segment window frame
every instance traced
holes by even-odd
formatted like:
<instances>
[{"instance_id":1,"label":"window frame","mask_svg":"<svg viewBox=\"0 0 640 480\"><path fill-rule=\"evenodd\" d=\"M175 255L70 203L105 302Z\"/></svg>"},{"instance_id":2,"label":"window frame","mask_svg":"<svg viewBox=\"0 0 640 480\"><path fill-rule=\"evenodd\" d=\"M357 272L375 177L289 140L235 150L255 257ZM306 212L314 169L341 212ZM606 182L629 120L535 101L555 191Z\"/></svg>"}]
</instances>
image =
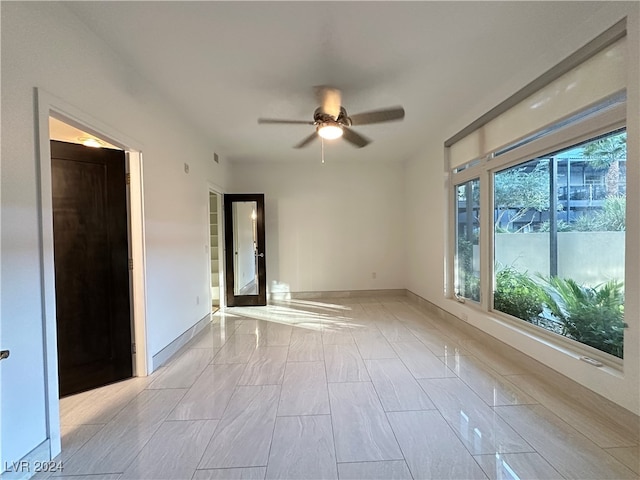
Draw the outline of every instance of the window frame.
<instances>
[{"instance_id":1,"label":"window frame","mask_svg":"<svg viewBox=\"0 0 640 480\"><path fill-rule=\"evenodd\" d=\"M618 371L623 371L624 360L579 342L518 319L493 308L493 297L495 286L495 270L494 249L495 235L492 210L494 202L494 176L497 172L615 131L627 127L626 97L625 99L583 118L578 117L575 122L564 124L566 119L556 122L563 126L554 130L551 125L548 133L528 143L509 149L509 145L503 146L481 158L473 159L464 164L448 169L448 203L450 227L449 231L447 259L448 263L445 296L466 304L467 307L478 310L492 319L503 323L531 337L572 354L592 358ZM458 186L474 179L479 179L480 199L480 235L479 239L480 261L480 303L456 296L455 286L456 276L455 267L456 241L456 217L457 203L455 199ZM495 153L506 149L506 152L496 156ZM445 151L445 159L448 160L448 146ZM627 204L627 216L630 210ZM629 274L625 271L625 277Z\"/></svg>"},{"instance_id":2,"label":"window frame","mask_svg":"<svg viewBox=\"0 0 640 480\"><path fill-rule=\"evenodd\" d=\"M454 298L461 303L472 302L470 304L481 305L483 297L482 284L483 260L481 244L482 242L482 233L484 229L482 227L482 191L480 178L477 176L472 176L471 178L457 182L452 187L452 193L454 197L455 206L452 210L453 218L453 248L452 252L453 258L451 263L453 271L451 278L452 282L451 290ZM480 274L479 281L479 300L467 297L458 294L457 275L457 261L456 257L458 253L458 205L457 191L458 187L477 180L480 198L479 209L479 236L478 241Z\"/></svg>"}]
</instances>

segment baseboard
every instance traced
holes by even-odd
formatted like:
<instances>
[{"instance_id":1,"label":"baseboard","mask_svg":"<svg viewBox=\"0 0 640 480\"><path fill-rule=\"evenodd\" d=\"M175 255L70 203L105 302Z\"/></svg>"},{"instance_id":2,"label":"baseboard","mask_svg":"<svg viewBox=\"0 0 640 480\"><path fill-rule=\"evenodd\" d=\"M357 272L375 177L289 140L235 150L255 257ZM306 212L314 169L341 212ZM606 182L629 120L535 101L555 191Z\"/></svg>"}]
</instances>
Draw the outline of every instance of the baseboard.
<instances>
[{"instance_id":1,"label":"baseboard","mask_svg":"<svg viewBox=\"0 0 640 480\"><path fill-rule=\"evenodd\" d=\"M315 291L293 292L273 292L269 294L269 300L285 300L294 299L303 300L325 298L357 298L373 296L407 296L407 289L381 289L379 290L352 290L330 291Z\"/></svg>"},{"instance_id":2,"label":"baseboard","mask_svg":"<svg viewBox=\"0 0 640 480\"><path fill-rule=\"evenodd\" d=\"M51 460L50 445L50 441L47 439L26 455L20 460L16 462L8 461L2 467L3 472L0 475L0 480L27 480L40 472L50 471L59 472L59 463Z\"/></svg>"},{"instance_id":3,"label":"baseboard","mask_svg":"<svg viewBox=\"0 0 640 480\"><path fill-rule=\"evenodd\" d=\"M164 364L203 329L211 320L211 314L208 314L200 320L159 352L152 357L151 371L154 371Z\"/></svg>"}]
</instances>

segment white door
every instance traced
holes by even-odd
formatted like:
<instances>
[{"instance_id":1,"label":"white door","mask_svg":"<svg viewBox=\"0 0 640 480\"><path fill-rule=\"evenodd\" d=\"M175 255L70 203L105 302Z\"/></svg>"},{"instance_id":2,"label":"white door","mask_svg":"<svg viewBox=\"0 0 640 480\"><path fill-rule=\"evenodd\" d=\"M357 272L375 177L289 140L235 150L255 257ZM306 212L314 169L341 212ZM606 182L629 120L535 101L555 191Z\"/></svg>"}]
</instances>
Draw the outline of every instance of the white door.
<instances>
[{"instance_id":1,"label":"white door","mask_svg":"<svg viewBox=\"0 0 640 480\"><path fill-rule=\"evenodd\" d=\"M0 328L0 349L10 350L10 356L0 362L0 470L16 470L24 475L34 465L18 464L22 458L47 439L47 399L45 387L45 356L43 352L43 326L41 304L39 296L35 295L30 306L21 301L25 297L11 290L19 290L26 274L19 269L18 258L8 259L5 253L9 248L6 236L3 237L3 264L2 313ZM18 239L16 237L16 250L20 251ZM49 447L45 445L47 455Z\"/></svg>"}]
</instances>

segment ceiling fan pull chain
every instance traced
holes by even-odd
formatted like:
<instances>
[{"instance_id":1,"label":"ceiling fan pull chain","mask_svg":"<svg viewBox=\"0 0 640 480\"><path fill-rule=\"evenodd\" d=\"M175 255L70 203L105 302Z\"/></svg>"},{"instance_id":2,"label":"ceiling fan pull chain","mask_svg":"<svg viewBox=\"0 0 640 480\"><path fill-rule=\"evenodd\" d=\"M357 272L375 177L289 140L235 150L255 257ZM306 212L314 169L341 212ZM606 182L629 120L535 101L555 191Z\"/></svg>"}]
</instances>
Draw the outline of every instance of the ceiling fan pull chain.
<instances>
[{"instance_id":1,"label":"ceiling fan pull chain","mask_svg":"<svg viewBox=\"0 0 640 480\"><path fill-rule=\"evenodd\" d=\"M325 163L324 156L324 138L322 137L320 137L321 141L321 163L323 164Z\"/></svg>"}]
</instances>

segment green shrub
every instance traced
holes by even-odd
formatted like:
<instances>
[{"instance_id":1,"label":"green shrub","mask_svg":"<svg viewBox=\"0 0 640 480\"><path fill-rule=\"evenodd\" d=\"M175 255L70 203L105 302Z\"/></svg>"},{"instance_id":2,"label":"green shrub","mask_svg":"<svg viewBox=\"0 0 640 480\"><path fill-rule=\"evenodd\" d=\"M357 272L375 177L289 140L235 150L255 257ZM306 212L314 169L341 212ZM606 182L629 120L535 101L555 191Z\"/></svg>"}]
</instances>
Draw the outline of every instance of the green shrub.
<instances>
[{"instance_id":1,"label":"green shrub","mask_svg":"<svg viewBox=\"0 0 640 480\"><path fill-rule=\"evenodd\" d=\"M556 277L542 279L541 286L545 303L554 317L562 322L564 335L577 341L623 359L624 313L624 291L622 282L613 281L594 287L581 286L571 279L561 279Z\"/></svg>"},{"instance_id":2,"label":"green shrub","mask_svg":"<svg viewBox=\"0 0 640 480\"><path fill-rule=\"evenodd\" d=\"M589 214L583 214L572 223L573 228L577 231L625 231L626 227L626 198L623 196L608 196L605 200L601 209L599 209Z\"/></svg>"},{"instance_id":3,"label":"green shrub","mask_svg":"<svg viewBox=\"0 0 640 480\"><path fill-rule=\"evenodd\" d=\"M581 214L572 224L573 228L577 231L582 232L599 231L600 229L596 216L594 215Z\"/></svg>"},{"instance_id":4,"label":"green shrub","mask_svg":"<svg viewBox=\"0 0 640 480\"><path fill-rule=\"evenodd\" d=\"M572 224L568 223L563 220L558 220L556 226L556 230L559 232L566 232L573 230ZM539 227L538 232L550 232L550 223L548 220L541 223Z\"/></svg>"},{"instance_id":5,"label":"green shrub","mask_svg":"<svg viewBox=\"0 0 640 480\"><path fill-rule=\"evenodd\" d=\"M604 201L602 209L598 214L598 222L601 230L610 231L626 231L626 196L609 196Z\"/></svg>"},{"instance_id":6,"label":"green shrub","mask_svg":"<svg viewBox=\"0 0 640 480\"><path fill-rule=\"evenodd\" d=\"M496 273L496 287L494 293L494 309L521 319L526 321L531 322L541 314L543 310L542 299L542 292L539 286L525 273L518 271L514 268L510 266L504 268Z\"/></svg>"},{"instance_id":7,"label":"green shrub","mask_svg":"<svg viewBox=\"0 0 640 480\"><path fill-rule=\"evenodd\" d=\"M459 290L458 295L477 301L480 301L480 281L478 276L473 269L473 244L469 241L463 238L458 238L458 272Z\"/></svg>"}]
</instances>

